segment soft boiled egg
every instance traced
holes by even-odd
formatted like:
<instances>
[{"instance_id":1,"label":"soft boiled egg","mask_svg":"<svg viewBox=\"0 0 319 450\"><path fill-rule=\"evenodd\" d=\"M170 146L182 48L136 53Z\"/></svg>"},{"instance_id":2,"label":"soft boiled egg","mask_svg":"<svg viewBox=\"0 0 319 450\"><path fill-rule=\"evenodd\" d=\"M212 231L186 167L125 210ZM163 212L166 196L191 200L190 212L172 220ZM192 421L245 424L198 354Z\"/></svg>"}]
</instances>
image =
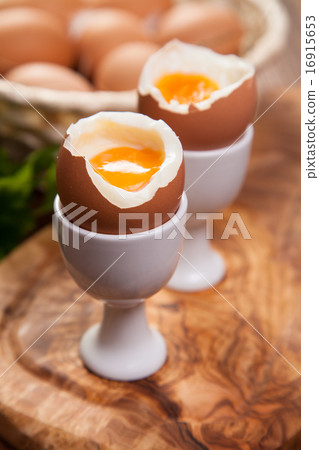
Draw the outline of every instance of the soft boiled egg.
<instances>
[{"instance_id":1,"label":"soft boiled egg","mask_svg":"<svg viewBox=\"0 0 319 450\"><path fill-rule=\"evenodd\" d=\"M256 105L256 90L255 71L252 65L234 55L221 55L207 48L195 45L183 43L173 39L149 58L143 68L139 82L138 90L139 96L139 112L146 114L155 119L163 119L176 133L179 137L185 150L205 150L219 148L230 144L242 134L254 117Z\"/></svg>"},{"instance_id":2,"label":"soft boiled egg","mask_svg":"<svg viewBox=\"0 0 319 450\"><path fill-rule=\"evenodd\" d=\"M126 216L126 233L131 233L133 228L151 229L168 221L171 215L177 211L184 186L184 166L182 146L175 133L161 120L156 121L144 115L131 112L101 112L87 118L81 119L69 127L58 154L57 169L57 188L63 207L73 202L96 212L97 226L98 233L120 234L120 213L147 214L147 219L136 224L139 217ZM90 230L91 222L84 222L81 227Z\"/></svg>"}]
</instances>

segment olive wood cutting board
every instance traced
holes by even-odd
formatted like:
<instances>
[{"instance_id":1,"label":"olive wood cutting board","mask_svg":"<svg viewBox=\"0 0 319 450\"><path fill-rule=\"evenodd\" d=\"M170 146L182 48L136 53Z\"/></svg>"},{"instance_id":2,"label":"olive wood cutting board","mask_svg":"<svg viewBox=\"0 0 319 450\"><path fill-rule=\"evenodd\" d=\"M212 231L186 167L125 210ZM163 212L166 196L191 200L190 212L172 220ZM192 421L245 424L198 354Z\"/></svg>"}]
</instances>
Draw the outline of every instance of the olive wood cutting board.
<instances>
[{"instance_id":1,"label":"olive wood cutting board","mask_svg":"<svg viewBox=\"0 0 319 450\"><path fill-rule=\"evenodd\" d=\"M150 322L160 329L168 344L168 360L159 372L145 380L127 383L104 380L87 371L79 358L78 348L80 337L88 327L101 319L102 306L86 294L58 320L54 322L81 293L63 265L57 242L51 241L51 230L48 226L29 239L4 260L0 268L0 313L1 317L0 374L10 367L0 379L0 437L15 448L88 449L254 449L296 448L300 428L300 238L300 215L299 88L290 91L257 122L252 157L245 185L237 201L224 211L224 220L215 222L214 244L227 260L227 276L216 288L194 294L177 293L164 289L147 301L147 312ZM245 241L240 234L224 241L220 239L231 211L239 212L253 239ZM259 109L264 110L277 97L273 94L266 97ZM53 323L44 336L40 335Z\"/></svg>"}]
</instances>

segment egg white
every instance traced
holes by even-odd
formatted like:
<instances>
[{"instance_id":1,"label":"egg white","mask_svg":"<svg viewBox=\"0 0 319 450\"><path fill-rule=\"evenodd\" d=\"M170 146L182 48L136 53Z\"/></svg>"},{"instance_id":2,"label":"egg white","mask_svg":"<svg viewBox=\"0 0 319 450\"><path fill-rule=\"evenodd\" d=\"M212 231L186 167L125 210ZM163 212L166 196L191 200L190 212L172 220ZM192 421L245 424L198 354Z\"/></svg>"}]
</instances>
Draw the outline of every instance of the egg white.
<instances>
[{"instance_id":1,"label":"egg white","mask_svg":"<svg viewBox=\"0 0 319 450\"><path fill-rule=\"evenodd\" d=\"M164 75L175 72L190 73L199 73L208 77L218 83L219 89L215 91L206 99L200 102L196 102L196 108L201 111L209 109L214 102L221 98L228 96L248 79L253 77L255 73L254 67L242 59L235 55L222 55L202 46L184 43L175 39L166 44L149 58L143 68L139 81L138 90L141 95L151 95L157 102L162 109L171 111L181 114L188 114L189 110L190 104L180 104L176 101L167 102L158 88L153 84Z\"/></svg>"},{"instance_id":2,"label":"egg white","mask_svg":"<svg viewBox=\"0 0 319 450\"><path fill-rule=\"evenodd\" d=\"M120 208L129 208L138 206L151 200L159 189L165 187L176 177L183 159L183 152L181 144L177 136L167 124L161 120L156 121L142 114L130 112L100 112L92 116L80 120L68 128L64 146L75 157L84 157L88 175L94 185L105 199ZM130 192L110 184L93 169L89 160L99 153L108 149L123 146L129 146L137 149L150 148L164 151L165 157L159 170L151 178L148 184L138 191Z\"/></svg>"}]
</instances>

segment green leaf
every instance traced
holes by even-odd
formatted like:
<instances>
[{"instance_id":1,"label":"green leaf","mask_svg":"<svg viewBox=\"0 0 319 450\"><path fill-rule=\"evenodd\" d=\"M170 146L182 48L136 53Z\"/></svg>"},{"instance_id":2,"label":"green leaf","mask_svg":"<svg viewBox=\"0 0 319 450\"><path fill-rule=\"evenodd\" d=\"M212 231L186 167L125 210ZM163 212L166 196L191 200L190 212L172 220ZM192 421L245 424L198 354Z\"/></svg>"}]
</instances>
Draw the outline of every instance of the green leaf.
<instances>
[{"instance_id":1,"label":"green leaf","mask_svg":"<svg viewBox=\"0 0 319 450\"><path fill-rule=\"evenodd\" d=\"M0 177L9 175L13 173L19 166L19 164L14 162L9 158L8 154L5 150L0 148Z\"/></svg>"},{"instance_id":2,"label":"green leaf","mask_svg":"<svg viewBox=\"0 0 319 450\"><path fill-rule=\"evenodd\" d=\"M0 200L1 210L0 233L0 258L8 252L36 228L36 219L51 211L54 197L56 193L55 172L57 148L55 145L32 152L22 163L13 163L4 150L0 150ZM34 205L35 198L40 199L40 204Z\"/></svg>"}]
</instances>

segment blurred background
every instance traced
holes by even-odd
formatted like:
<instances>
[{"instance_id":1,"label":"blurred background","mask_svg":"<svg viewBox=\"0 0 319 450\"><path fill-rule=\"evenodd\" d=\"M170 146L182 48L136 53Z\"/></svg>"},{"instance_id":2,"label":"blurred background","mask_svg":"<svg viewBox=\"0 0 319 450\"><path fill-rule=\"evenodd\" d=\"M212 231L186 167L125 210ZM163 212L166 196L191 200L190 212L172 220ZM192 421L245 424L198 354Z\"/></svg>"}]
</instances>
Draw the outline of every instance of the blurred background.
<instances>
[{"instance_id":1,"label":"blurred background","mask_svg":"<svg viewBox=\"0 0 319 450\"><path fill-rule=\"evenodd\" d=\"M300 0L247 0L203 1L143 0L131 2L127 0L6 0L1 0L0 5L0 196L1 211L0 232L0 258L2 258L24 239L51 220L52 204L56 192L55 179L55 164L58 147L69 124L80 118L101 110L137 110L136 86L141 68L151 54L172 38L206 46L224 54L235 53L256 65L260 101L259 114L265 109L269 92L281 93L300 76Z\"/></svg>"}]
</instances>

